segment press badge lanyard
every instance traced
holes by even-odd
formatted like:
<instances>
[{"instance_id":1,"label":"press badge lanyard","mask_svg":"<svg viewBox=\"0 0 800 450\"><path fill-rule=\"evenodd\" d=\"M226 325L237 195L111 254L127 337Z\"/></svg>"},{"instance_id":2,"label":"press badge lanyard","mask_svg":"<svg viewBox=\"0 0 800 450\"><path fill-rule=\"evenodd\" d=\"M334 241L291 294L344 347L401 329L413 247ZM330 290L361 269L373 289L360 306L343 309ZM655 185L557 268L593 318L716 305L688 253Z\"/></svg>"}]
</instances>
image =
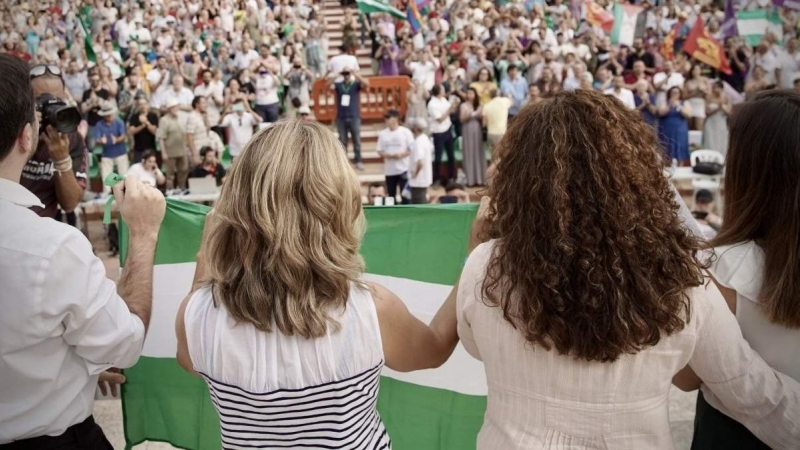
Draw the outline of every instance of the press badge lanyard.
<instances>
[{"instance_id":1,"label":"press badge lanyard","mask_svg":"<svg viewBox=\"0 0 800 450\"><path fill-rule=\"evenodd\" d=\"M350 103L350 96L349 94L350 90L354 83L353 82L347 83L342 82L342 88L343 92L341 96L340 101L341 106L346 107L348 107Z\"/></svg>"}]
</instances>

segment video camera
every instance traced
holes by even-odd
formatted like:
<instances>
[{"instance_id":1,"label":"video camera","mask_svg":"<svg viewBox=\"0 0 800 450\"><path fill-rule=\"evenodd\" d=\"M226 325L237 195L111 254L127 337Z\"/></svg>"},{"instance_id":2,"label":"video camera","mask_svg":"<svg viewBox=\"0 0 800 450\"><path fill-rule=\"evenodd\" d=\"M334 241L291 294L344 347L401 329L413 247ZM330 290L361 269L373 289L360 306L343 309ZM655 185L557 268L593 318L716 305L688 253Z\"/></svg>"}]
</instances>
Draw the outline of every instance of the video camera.
<instances>
[{"instance_id":1,"label":"video camera","mask_svg":"<svg viewBox=\"0 0 800 450\"><path fill-rule=\"evenodd\" d=\"M81 120L81 115L76 107L68 106L65 101L48 93L44 93L36 99L36 111L41 113L41 117L40 130L44 130L47 125L52 125L59 133L71 133L76 131Z\"/></svg>"}]
</instances>

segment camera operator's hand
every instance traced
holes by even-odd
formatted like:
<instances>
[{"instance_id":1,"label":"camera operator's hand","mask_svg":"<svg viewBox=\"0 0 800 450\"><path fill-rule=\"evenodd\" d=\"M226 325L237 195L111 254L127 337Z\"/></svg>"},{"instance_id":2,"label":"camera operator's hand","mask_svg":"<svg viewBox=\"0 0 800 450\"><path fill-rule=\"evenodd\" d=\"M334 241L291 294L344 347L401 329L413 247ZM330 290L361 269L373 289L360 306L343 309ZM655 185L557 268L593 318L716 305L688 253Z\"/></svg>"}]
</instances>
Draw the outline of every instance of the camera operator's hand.
<instances>
[{"instance_id":1,"label":"camera operator's hand","mask_svg":"<svg viewBox=\"0 0 800 450\"><path fill-rule=\"evenodd\" d=\"M130 229L132 235L137 235L156 236L164 217L166 201L162 193L158 190L141 182L136 175L131 175L113 187L113 193L118 205L119 212Z\"/></svg>"},{"instance_id":2,"label":"camera operator's hand","mask_svg":"<svg viewBox=\"0 0 800 450\"><path fill-rule=\"evenodd\" d=\"M48 124L45 131L42 135L42 141L46 144L51 160L56 161L62 161L70 156L69 153L69 141L67 137L60 134L55 128Z\"/></svg>"}]
</instances>

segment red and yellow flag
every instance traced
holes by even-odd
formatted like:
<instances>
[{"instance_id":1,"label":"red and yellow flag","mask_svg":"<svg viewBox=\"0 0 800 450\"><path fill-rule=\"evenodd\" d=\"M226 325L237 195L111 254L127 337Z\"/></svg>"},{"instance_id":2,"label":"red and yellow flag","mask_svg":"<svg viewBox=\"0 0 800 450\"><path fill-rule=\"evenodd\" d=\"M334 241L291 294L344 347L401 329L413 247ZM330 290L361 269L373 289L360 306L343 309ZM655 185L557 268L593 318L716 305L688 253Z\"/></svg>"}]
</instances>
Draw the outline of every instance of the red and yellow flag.
<instances>
[{"instance_id":1,"label":"red and yellow flag","mask_svg":"<svg viewBox=\"0 0 800 450\"><path fill-rule=\"evenodd\" d=\"M660 48L660 52L665 59L670 60L674 59L674 51L675 39L677 36L678 31L681 25L680 21L679 23L675 24L668 34L665 37Z\"/></svg>"},{"instance_id":2,"label":"red and yellow flag","mask_svg":"<svg viewBox=\"0 0 800 450\"><path fill-rule=\"evenodd\" d=\"M598 4L591 0L584 0L584 8L586 21L593 26L601 27L605 31L609 33L612 29L614 25L614 17L610 12L603 8Z\"/></svg>"},{"instance_id":3,"label":"red and yellow flag","mask_svg":"<svg viewBox=\"0 0 800 450\"><path fill-rule=\"evenodd\" d=\"M697 60L710 66L726 74L731 74L732 70L724 50L719 41L709 35L705 28L703 20L698 17L685 42L683 48L685 52Z\"/></svg>"}]
</instances>

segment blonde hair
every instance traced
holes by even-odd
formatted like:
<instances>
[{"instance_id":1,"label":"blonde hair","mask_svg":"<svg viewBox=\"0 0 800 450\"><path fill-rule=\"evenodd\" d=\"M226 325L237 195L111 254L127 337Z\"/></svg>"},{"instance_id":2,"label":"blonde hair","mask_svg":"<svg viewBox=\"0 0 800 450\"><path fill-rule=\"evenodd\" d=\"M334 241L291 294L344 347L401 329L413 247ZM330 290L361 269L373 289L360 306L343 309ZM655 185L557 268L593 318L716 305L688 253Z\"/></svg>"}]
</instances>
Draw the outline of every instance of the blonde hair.
<instances>
[{"instance_id":1,"label":"blonde hair","mask_svg":"<svg viewBox=\"0 0 800 450\"><path fill-rule=\"evenodd\" d=\"M215 301L221 303L236 321L251 323L260 331L271 332L276 328L284 334L313 338L324 335L329 324L339 327L329 314L332 309L344 309L352 286L362 286L359 279L365 268L359 251L364 225L359 182L340 143L330 130L319 124L293 119L280 122L257 133L234 162L217 204L205 252Z\"/></svg>"}]
</instances>

